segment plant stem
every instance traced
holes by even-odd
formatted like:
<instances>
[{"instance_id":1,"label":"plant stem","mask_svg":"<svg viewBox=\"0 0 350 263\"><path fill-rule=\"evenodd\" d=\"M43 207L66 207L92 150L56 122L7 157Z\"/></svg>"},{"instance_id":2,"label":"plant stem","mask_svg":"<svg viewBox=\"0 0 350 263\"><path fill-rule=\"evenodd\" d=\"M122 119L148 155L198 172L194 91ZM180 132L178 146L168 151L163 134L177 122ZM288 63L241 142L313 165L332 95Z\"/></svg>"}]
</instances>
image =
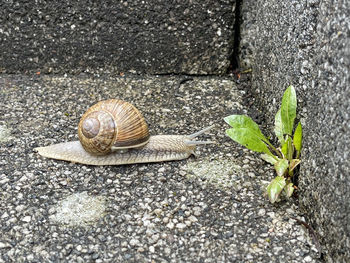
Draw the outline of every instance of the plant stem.
<instances>
[{"instance_id":1,"label":"plant stem","mask_svg":"<svg viewBox=\"0 0 350 263\"><path fill-rule=\"evenodd\" d=\"M271 148L275 153L278 153L276 154L280 157L279 158L283 159L283 157L279 151L267 140L266 141L266 142Z\"/></svg>"},{"instance_id":2,"label":"plant stem","mask_svg":"<svg viewBox=\"0 0 350 263\"><path fill-rule=\"evenodd\" d=\"M291 138L288 143L288 158L289 162L292 160L294 151L294 147L292 143L292 142Z\"/></svg>"}]
</instances>

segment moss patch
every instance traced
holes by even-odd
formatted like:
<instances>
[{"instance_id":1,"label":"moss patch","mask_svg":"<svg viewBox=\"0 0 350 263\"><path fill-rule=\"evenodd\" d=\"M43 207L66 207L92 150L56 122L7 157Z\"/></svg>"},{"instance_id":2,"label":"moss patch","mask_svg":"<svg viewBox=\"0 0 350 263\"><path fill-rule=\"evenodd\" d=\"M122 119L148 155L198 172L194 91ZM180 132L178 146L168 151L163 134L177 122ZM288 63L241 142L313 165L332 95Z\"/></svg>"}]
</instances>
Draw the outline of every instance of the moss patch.
<instances>
[{"instance_id":1,"label":"moss patch","mask_svg":"<svg viewBox=\"0 0 350 263\"><path fill-rule=\"evenodd\" d=\"M2 142L6 142L10 140L11 139L10 135L11 133L9 129L5 126L4 125L0 125L0 143Z\"/></svg>"},{"instance_id":2,"label":"moss patch","mask_svg":"<svg viewBox=\"0 0 350 263\"><path fill-rule=\"evenodd\" d=\"M187 164L188 177L191 178L195 177L206 181L207 183L215 185L221 188L232 188L230 187L237 188L238 186L238 182L240 182L243 176L247 171L239 165L235 164L233 160L229 159L223 159L221 160L216 160L212 161L208 160L204 160L199 162L191 162Z\"/></svg>"},{"instance_id":3,"label":"moss patch","mask_svg":"<svg viewBox=\"0 0 350 263\"><path fill-rule=\"evenodd\" d=\"M56 212L54 215L50 216L51 221L65 225L74 226L78 226L90 224L96 221L100 218L104 216L106 207L104 198L96 196L89 196L86 191L81 193L76 193L69 196L62 200L54 207Z\"/></svg>"}]
</instances>

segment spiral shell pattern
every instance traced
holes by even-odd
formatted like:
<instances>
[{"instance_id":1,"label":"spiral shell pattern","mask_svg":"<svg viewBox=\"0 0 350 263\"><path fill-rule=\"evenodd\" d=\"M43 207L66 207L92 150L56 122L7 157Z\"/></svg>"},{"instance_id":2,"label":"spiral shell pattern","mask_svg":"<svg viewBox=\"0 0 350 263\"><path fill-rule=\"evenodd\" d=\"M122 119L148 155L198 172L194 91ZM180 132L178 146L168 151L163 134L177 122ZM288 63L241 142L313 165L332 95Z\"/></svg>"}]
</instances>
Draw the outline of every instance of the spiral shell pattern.
<instances>
[{"instance_id":1,"label":"spiral shell pattern","mask_svg":"<svg viewBox=\"0 0 350 263\"><path fill-rule=\"evenodd\" d=\"M104 155L116 150L141 147L149 141L150 134L149 136L148 126L141 113L130 103L116 99L111 99L109 100L101 101L90 107L84 114L79 122L78 131L79 139L84 149L88 152L95 155Z\"/></svg>"}]
</instances>

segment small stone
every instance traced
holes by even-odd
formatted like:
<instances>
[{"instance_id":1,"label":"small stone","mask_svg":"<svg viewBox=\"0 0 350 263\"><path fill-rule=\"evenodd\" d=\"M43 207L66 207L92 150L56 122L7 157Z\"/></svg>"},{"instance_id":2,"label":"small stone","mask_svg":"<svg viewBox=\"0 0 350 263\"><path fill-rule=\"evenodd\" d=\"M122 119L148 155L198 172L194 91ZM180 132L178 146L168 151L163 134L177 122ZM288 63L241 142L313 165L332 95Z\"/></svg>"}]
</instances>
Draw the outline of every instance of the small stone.
<instances>
[{"instance_id":1,"label":"small stone","mask_svg":"<svg viewBox=\"0 0 350 263\"><path fill-rule=\"evenodd\" d=\"M161 216L162 212L163 212L162 209L155 209L154 212L158 217Z\"/></svg>"},{"instance_id":2,"label":"small stone","mask_svg":"<svg viewBox=\"0 0 350 263\"><path fill-rule=\"evenodd\" d=\"M0 185L4 185L6 183L10 181L10 179L5 177L4 178L0 180Z\"/></svg>"},{"instance_id":3,"label":"small stone","mask_svg":"<svg viewBox=\"0 0 350 263\"><path fill-rule=\"evenodd\" d=\"M248 172L248 176L252 178L256 177L256 175L252 172Z\"/></svg>"},{"instance_id":4,"label":"small stone","mask_svg":"<svg viewBox=\"0 0 350 263\"><path fill-rule=\"evenodd\" d=\"M154 246L150 246L149 249L149 250L150 253L154 253L155 251L155 250Z\"/></svg>"},{"instance_id":5,"label":"small stone","mask_svg":"<svg viewBox=\"0 0 350 263\"><path fill-rule=\"evenodd\" d=\"M159 239L159 234L156 234L152 235L152 236L149 241L152 245L153 244L156 243Z\"/></svg>"},{"instance_id":6,"label":"small stone","mask_svg":"<svg viewBox=\"0 0 350 263\"><path fill-rule=\"evenodd\" d=\"M181 230L185 229L187 227L186 224L182 223L178 223L177 225L176 223L176 228L180 229Z\"/></svg>"},{"instance_id":7,"label":"small stone","mask_svg":"<svg viewBox=\"0 0 350 263\"><path fill-rule=\"evenodd\" d=\"M164 250L164 252L166 255L170 255L171 253L171 249L168 247L167 246Z\"/></svg>"},{"instance_id":8,"label":"small stone","mask_svg":"<svg viewBox=\"0 0 350 263\"><path fill-rule=\"evenodd\" d=\"M194 215L196 216L200 216L201 214L201 208L197 206L195 207L193 207Z\"/></svg>"},{"instance_id":9,"label":"small stone","mask_svg":"<svg viewBox=\"0 0 350 263\"><path fill-rule=\"evenodd\" d=\"M218 233L214 231L210 231L212 232L210 234L215 237L219 236L218 235Z\"/></svg>"},{"instance_id":10,"label":"small stone","mask_svg":"<svg viewBox=\"0 0 350 263\"><path fill-rule=\"evenodd\" d=\"M140 243L139 242L138 240L133 238L133 239L130 240L129 244L132 246L136 246Z\"/></svg>"},{"instance_id":11,"label":"small stone","mask_svg":"<svg viewBox=\"0 0 350 263\"><path fill-rule=\"evenodd\" d=\"M307 255L304 259L305 262L312 262L312 257L308 255L308 257Z\"/></svg>"},{"instance_id":12,"label":"small stone","mask_svg":"<svg viewBox=\"0 0 350 263\"><path fill-rule=\"evenodd\" d=\"M11 245L10 244L6 242L4 243L5 242L0 242L0 249L5 248L11 248Z\"/></svg>"},{"instance_id":13,"label":"small stone","mask_svg":"<svg viewBox=\"0 0 350 263\"><path fill-rule=\"evenodd\" d=\"M112 184L114 182L110 179L107 179L106 183L108 184Z\"/></svg>"},{"instance_id":14,"label":"small stone","mask_svg":"<svg viewBox=\"0 0 350 263\"><path fill-rule=\"evenodd\" d=\"M272 218L275 218L275 213L274 212L270 212L266 214L268 215L268 216Z\"/></svg>"},{"instance_id":15,"label":"small stone","mask_svg":"<svg viewBox=\"0 0 350 263\"><path fill-rule=\"evenodd\" d=\"M198 219L194 216L190 216L189 215L188 220L193 223L198 221Z\"/></svg>"},{"instance_id":16,"label":"small stone","mask_svg":"<svg viewBox=\"0 0 350 263\"><path fill-rule=\"evenodd\" d=\"M9 216L7 212L5 211L1 217L3 219L8 217Z\"/></svg>"},{"instance_id":17,"label":"small stone","mask_svg":"<svg viewBox=\"0 0 350 263\"><path fill-rule=\"evenodd\" d=\"M181 176L186 176L187 174L187 172L182 170L180 170L179 173Z\"/></svg>"},{"instance_id":18,"label":"small stone","mask_svg":"<svg viewBox=\"0 0 350 263\"><path fill-rule=\"evenodd\" d=\"M34 255L33 254L29 254L27 257L28 262L29 261L33 261L34 259Z\"/></svg>"},{"instance_id":19,"label":"small stone","mask_svg":"<svg viewBox=\"0 0 350 263\"><path fill-rule=\"evenodd\" d=\"M18 212L23 211L25 207L24 205L19 205L14 209Z\"/></svg>"},{"instance_id":20,"label":"small stone","mask_svg":"<svg viewBox=\"0 0 350 263\"><path fill-rule=\"evenodd\" d=\"M133 181L129 180L125 181L123 183L129 186L131 185Z\"/></svg>"},{"instance_id":21,"label":"small stone","mask_svg":"<svg viewBox=\"0 0 350 263\"><path fill-rule=\"evenodd\" d=\"M232 231L228 231L227 234L226 232L224 236L227 238L229 238L233 236L233 232Z\"/></svg>"},{"instance_id":22,"label":"small stone","mask_svg":"<svg viewBox=\"0 0 350 263\"><path fill-rule=\"evenodd\" d=\"M31 221L31 216L24 216L26 217L22 218L22 221L27 222L27 223Z\"/></svg>"},{"instance_id":23,"label":"small stone","mask_svg":"<svg viewBox=\"0 0 350 263\"><path fill-rule=\"evenodd\" d=\"M170 229L173 229L174 227L174 223L173 222L169 222L166 226Z\"/></svg>"},{"instance_id":24,"label":"small stone","mask_svg":"<svg viewBox=\"0 0 350 263\"><path fill-rule=\"evenodd\" d=\"M17 221L18 220L14 217L12 218L11 218L7 221L10 223L16 223Z\"/></svg>"},{"instance_id":25,"label":"small stone","mask_svg":"<svg viewBox=\"0 0 350 263\"><path fill-rule=\"evenodd\" d=\"M192 222L191 224L191 221L187 220L184 222L187 226L191 226Z\"/></svg>"},{"instance_id":26,"label":"small stone","mask_svg":"<svg viewBox=\"0 0 350 263\"><path fill-rule=\"evenodd\" d=\"M167 179L165 178L167 177L161 176L159 178L160 183L161 182L166 182Z\"/></svg>"},{"instance_id":27,"label":"small stone","mask_svg":"<svg viewBox=\"0 0 350 263\"><path fill-rule=\"evenodd\" d=\"M61 185L66 186L67 184L67 182L68 181L64 180L60 182Z\"/></svg>"},{"instance_id":28,"label":"small stone","mask_svg":"<svg viewBox=\"0 0 350 263\"><path fill-rule=\"evenodd\" d=\"M258 214L260 216L264 216L266 214L266 210L262 208L263 209L259 209Z\"/></svg>"},{"instance_id":29,"label":"small stone","mask_svg":"<svg viewBox=\"0 0 350 263\"><path fill-rule=\"evenodd\" d=\"M163 167L162 167L158 169L158 172L161 173L165 172L165 168Z\"/></svg>"},{"instance_id":30,"label":"small stone","mask_svg":"<svg viewBox=\"0 0 350 263\"><path fill-rule=\"evenodd\" d=\"M298 236L297 239L298 240L304 242L305 240L306 239L302 236Z\"/></svg>"}]
</instances>

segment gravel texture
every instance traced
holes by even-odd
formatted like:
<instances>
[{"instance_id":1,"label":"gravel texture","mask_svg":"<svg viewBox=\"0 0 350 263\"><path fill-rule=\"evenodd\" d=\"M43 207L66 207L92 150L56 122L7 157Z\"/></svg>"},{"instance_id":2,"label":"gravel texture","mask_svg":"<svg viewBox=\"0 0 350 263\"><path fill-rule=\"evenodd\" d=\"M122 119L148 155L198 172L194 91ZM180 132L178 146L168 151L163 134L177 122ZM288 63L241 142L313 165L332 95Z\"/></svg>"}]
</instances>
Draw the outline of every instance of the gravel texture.
<instances>
[{"instance_id":1,"label":"gravel texture","mask_svg":"<svg viewBox=\"0 0 350 263\"><path fill-rule=\"evenodd\" d=\"M94 72L109 72L113 74L124 72L151 73L155 74L176 73L199 74L222 74L226 72L230 64L230 57L233 51L234 21L234 14L235 0L227 0L217 1L213 0L177 1L142 0L124 1L79 1L61 0L47 1L41 0L33 1L22 0L18 1L0 1L0 72L12 73L17 72L67 73Z\"/></svg>"},{"instance_id":2,"label":"gravel texture","mask_svg":"<svg viewBox=\"0 0 350 263\"><path fill-rule=\"evenodd\" d=\"M178 86L181 77L139 77L127 76L115 78L99 77L37 76L1 75L0 80L0 126L11 127L11 139L0 143L0 262L7 262L232 262L317 262L317 252L307 231L290 217L303 218L293 200L272 205L264 195L264 187L273 177L273 170L254 154L232 142L223 132L227 127L221 118L233 113L247 113L246 104L250 99L246 82L238 86L229 78L195 78ZM89 105L99 100L115 97L132 102L143 112L153 134L188 134L215 123L215 128L202 138L216 140L216 144L198 147L198 157L174 162L121 166L95 167L42 158L32 150L36 147L64 141L77 139L76 126L79 118Z\"/></svg>"},{"instance_id":3,"label":"gravel texture","mask_svg":"<svg viewBox=\"0 0 350 263\"><path fill-rule=\"evenodd\" d=\"M325 259L329 262L350 262L350 164L349 160L350 114L350 28L350 1L332 1L328 0L296 1L243 1L242 9L244 20L241 31L242 67L252 67L252 89L259 105L263 105L262 111L268 113L266 122L270 124L280 104L282 94L288 85L292 84L296 87L299 106L299 116L303 125L304 133L302 160L299 182L301 206L307 215L310 222L320 237Z\"/></svg>"}]
</instances>

